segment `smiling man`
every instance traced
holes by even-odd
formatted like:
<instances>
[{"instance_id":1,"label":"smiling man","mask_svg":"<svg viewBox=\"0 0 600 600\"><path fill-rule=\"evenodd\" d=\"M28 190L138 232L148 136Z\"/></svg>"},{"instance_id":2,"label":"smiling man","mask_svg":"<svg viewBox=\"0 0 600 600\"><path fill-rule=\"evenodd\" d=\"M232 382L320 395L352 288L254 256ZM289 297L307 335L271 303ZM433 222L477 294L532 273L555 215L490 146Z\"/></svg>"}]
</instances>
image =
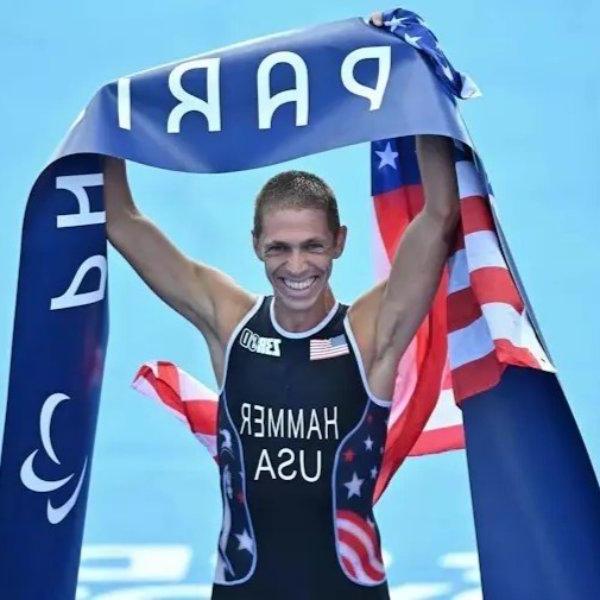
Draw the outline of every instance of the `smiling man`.
<instances>
[{"instance_id":1,"label":"smiling man","mask_svg":"<svg viewBox=\"0 0 600 600\"><path fill-rule=\"evenodd\" d=\"M372 513L372 497L385 443L386 426L398 362L430 306L453 241L459 214L452 140L440 136L417 136L416 150L425 196L424 208L409 226L399 246L389 276L349 306L339 303L329 283L334 261L343 254L348 229L340 223L336 199L330 187L316 175L300 171L284 171L267 182L257 196L252 237L254 252L263 265L273 293L255 297L218 270L181 254L149 219L138 211L132 199L123 162L109 157L105 163L105 196L108 238L156 294L198 328L206 340L219 387L218 447L223 513L213 594L214 599L376 599L389 597L381 556L379 532Z\"/></svg>"}]
</instances>

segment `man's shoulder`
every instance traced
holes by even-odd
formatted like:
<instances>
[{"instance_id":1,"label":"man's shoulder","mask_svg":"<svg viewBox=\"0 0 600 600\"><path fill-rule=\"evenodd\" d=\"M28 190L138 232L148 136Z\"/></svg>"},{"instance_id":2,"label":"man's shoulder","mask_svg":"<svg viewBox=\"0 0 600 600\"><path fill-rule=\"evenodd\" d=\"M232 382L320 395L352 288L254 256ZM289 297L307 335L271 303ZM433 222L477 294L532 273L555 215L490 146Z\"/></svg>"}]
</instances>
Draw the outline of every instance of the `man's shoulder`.
<instances>
[{"instance_id":1,"label":"man's shoulder","mask_svg":"<svg viewBox=\"0 0 600 600\"><path fill-rule=\"evenodd\" d=\"M225 345L238 325L251 311L255 309L258 303L264 300L264 295L251 292L240 287L236 290L230 290L227 300L219 304L217 311L217 321L221 339Z\"/></svg>"}]
</instances>

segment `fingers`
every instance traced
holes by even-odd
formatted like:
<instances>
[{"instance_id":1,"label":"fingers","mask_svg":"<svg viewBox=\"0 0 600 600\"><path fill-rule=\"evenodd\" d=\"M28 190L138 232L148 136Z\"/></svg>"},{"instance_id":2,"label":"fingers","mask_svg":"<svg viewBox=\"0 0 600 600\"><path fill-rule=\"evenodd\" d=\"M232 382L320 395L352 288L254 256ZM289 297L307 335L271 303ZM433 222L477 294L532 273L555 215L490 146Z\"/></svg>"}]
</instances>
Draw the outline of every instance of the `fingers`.
<instances>
[{"instance_id":1,"label":"fingers","mask_svg":"<svg viewBox=\"0 0 600 600\"><path fill-rule=\"evenodd\" d=\"M373 12L369 18L369 22L374 25L378 27L384 26L383 25L383 17L381 12Z\"/></svg>"}]
</instances>

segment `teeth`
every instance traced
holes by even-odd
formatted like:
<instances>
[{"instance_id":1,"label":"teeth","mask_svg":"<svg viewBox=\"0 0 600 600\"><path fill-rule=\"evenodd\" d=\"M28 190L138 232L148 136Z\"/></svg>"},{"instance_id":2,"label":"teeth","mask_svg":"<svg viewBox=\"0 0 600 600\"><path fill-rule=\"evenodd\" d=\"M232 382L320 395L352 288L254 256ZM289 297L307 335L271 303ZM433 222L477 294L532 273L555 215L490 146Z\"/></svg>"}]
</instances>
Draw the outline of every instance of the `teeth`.
<instances>
[{"instance_id":1,"label":"teeth","mask_svg":"<svg viewBox=\"0 0 600 600\"><path fill-rule=\"evenodd\" d=\"M284 278L283 280L287 287L296 290L303 290L308 288L314 281L317 277L313 277L300 281L296 281Z\"/></svg>"}]
</instances>

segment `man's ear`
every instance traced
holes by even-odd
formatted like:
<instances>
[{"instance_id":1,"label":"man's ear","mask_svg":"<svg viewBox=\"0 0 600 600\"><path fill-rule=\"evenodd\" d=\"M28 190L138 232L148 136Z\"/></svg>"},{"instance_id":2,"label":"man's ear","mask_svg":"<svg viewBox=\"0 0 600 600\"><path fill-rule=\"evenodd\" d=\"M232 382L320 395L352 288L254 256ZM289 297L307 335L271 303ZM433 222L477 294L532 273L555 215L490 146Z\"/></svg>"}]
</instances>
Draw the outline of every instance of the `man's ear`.
<instances>
[{"instance_id":1,"label":"man's ear","mask_svg":"<svg viewBox=\"0 0 600 600\"><path fill-rule=\"evenodd\" d=\"M341 224L336 234L335 241L334 258L338 258L342 254L344 249L347 236L347 226Z\"/></svg>"},{"instance_id":2,"label":"man's ear","mask_svg":"<svg viewBox=\"0 0 600 600\"><path fill-rule=\"evenodd\" d=\"M251 233L252 243L254 251L256 255L259 260L263 261L263 258L260 251L259 243L259 239L255 234L254 230L252 230Z\"/></svg>"}]
</instances>

